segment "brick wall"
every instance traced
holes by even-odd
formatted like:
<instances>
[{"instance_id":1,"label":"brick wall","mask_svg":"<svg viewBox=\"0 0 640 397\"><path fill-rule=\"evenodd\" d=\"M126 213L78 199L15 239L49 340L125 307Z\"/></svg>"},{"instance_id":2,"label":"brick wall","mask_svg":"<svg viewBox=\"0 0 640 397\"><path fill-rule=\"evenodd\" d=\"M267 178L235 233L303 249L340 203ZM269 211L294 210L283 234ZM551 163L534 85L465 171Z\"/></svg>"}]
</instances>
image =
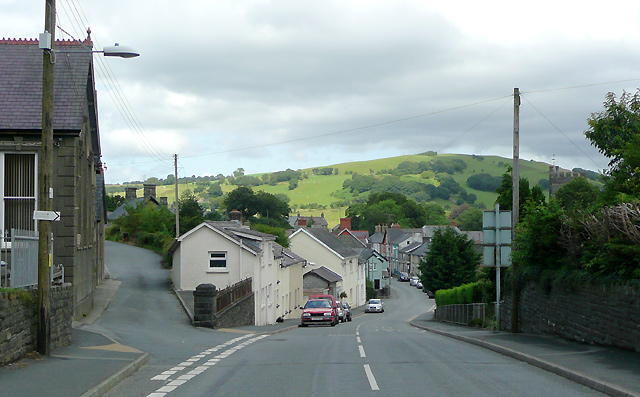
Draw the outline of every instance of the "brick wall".
<instances>
[{"instance_id":1,"label":"brick wall","mask_svg":"<svg viewBox=\"0 0 640 397\"><path fill-rule=\"evenodd\" d=\"M37 303L36 290L31 291L24 291L27 295L10 291L0 292L0 366L18 360L36 349L37 331L37 318L36 307ZM61 286L52 286L50 299L51 309L51 350L71 344L71 328L73 312L73 301L71 284L65 284Z\"/></svg>"},{"instance_id":2,"label":"brick wall","mask_svg":"<svg viewBox=\"0 0 640 397\"><path fill-rule=\"evenodd\" d=\"M528 333L557 335L564 338L581 342L612 346L640 352L640 290L629 287L604 285L578 288L572 291L556 288L546 291L542 286L531 283L521 290L520 305L520 331ZM508 295L501 307L501 325L503 329L511 330L511 299Z\"/></svg>"}]
</instances>

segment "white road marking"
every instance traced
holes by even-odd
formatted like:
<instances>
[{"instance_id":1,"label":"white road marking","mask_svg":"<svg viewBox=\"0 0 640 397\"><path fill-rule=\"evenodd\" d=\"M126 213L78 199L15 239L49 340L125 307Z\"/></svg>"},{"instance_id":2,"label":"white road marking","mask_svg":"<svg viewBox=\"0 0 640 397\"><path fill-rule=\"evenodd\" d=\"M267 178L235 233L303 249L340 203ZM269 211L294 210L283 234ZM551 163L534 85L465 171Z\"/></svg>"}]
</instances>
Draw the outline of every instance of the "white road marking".
<instances>
[{"instance_id":1,"label":"white road marking","mask_svg":"<svg viewBox=\"0 0 640 397\"><path fill-rule=\"evenodd\" d=\"M176 366L153 377L151 380L158 380L169 381L168 384L158 389L154 392L149 394L148 397L161 397L166 395L195 377L203 373L212 366L223 359L249 345L268 336L268 335L255 336L254 334L248 334L233 339L190 358ZM186 374L180 375L174 379L168 379L173 375L202 360L206 360L208 355L211 353L227 347L241 340L249 337L253 338L227 350L193 368Z\"/></svg>"},{"instance_id":2,"label":"white road marking","mask_svg":"<svg viewBox=\"0 0 640 397\"><path fill-rule=\"evenodd\" d=\"M368 364L364 365L365 372L366 374L372 390L380 390L378 386L374 376Z\"/></svg>"},{"instance_id":3,"label":"white road marking","mask_svg":"<svg viewBox=\"0 0 640 397\"><path fill-rule=\"evenodd\" d=\"M357 342L360 343L361 343L361 340L359 336L357 338Z\"/></svg>"},{"instance_id":4,"label":"white road marking","mask_svg":"<svg viewBox=\"0 0 640 397\"><path fill-rule=\"evenodd\" d=\"M364 349L362 345L359 345L360 357L362 358L366 357Z\"/></svg>"}]
</instances>

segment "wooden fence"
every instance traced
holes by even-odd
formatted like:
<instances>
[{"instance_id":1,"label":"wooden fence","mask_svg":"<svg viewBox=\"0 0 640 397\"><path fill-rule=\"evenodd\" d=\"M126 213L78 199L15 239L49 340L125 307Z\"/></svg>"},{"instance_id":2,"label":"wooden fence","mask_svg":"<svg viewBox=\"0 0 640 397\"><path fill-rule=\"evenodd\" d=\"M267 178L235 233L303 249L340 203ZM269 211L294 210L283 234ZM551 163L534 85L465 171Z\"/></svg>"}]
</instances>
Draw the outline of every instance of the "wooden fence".
<instances>
[{"instance_id":1,"label":"wooden fence","mask_svg":"<svg viewBox=\"0 0 640 397\"><path fill-rule=\"evenodd\" d=\"M219 313L227 307L232 304L240 300L248 295L252 293L252 279L248 278L233 285L229 287L219 291L216 297L216 312Z\"/></svg>"}]
</instances>

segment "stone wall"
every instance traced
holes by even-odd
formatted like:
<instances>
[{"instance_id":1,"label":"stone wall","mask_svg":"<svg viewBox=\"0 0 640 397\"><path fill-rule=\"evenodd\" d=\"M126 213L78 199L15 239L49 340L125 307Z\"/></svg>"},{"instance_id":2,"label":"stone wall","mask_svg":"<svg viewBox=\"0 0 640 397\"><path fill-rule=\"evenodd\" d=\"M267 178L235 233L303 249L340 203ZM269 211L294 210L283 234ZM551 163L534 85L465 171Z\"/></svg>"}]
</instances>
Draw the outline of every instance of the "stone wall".
<instances>
[{"instance_id":1,"label":"stone wall","mask_svg":"<svg viewBox=\"0 0 640 397\"><path fill-rule=\"evenodd\" d=\"M255 298L253 292L235 301L227 306L219 312L216 312L217 302L219 292L213 284L200 284L193 293L194 297L194 315L193 326L216 328L230 328L255 324Z\"/></svg>"},{"instance_id":2,"label":"stone wall","mask_svg":"<svg viewBox=\"0 0 640 397\"><path fill-rule=\"evenodd\" d=\"M251 325L255 325L255 302L254 295L252 292L251 294L230 305L220 312L215 314L216 322L216 328L230 328Z\"/></svg>"},{"instance_id":3,"label":"stone wall","mask_svg":"<svg viewBox=\"0 0 640 397\"><path fill-rule=\"evenodd\" d=\"M0 366L18 360L36 349L37 333L37 315L36 311L37 299L35 290L13 290L0 292ZM73 310L72 284L65 284L61 286L52 286L50 299L51 309L50 315L51 321L50 327L51 335L51 350L71 344L71 334Z\"/></svg>"},{"instance_id":4,"label":"stone wall","mask_svg":"<svg viewBox=\"0 0 640 397\"><path fill-rule=\"evenodd\" d=\"M617 347L640 352L640 291L630 287L612 286L582 287L572 291L554 288L547 292L541 285L531 283L521 290L519 313L520 331L528 333L557 335L567 339L583 342ZM501 328L507 330L511 330L511 297L507 296L501 306Z\"/></svg>"}]
</instances>

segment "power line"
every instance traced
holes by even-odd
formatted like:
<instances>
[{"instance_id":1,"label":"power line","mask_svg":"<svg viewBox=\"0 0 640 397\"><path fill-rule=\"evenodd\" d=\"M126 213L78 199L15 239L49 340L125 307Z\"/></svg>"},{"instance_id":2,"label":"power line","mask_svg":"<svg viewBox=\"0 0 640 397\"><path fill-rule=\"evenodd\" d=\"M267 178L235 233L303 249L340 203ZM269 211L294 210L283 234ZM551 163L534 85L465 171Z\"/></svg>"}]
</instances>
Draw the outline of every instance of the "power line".
<instances>
[{"instance_id":1,"label":"power line","mask_svg":"<svg viewBox=\"0 0 640 397\"><path fill-rule=\"evenodd\" d=\"M574 142L556 125L544 114L534 105L525 97L520 96L537 112L552 126L559 132L571 143L586 157L596 166L596 169L604 169L598 163L585 152Z\"/></svg>"},{"instance_id":2,"label":"power line","mask_svg":"<svg viewBox=\"0 0 640 397\"><path fill-rule=\"evenodd\" d=\"M452 111L466 108L511 97L511 95L505 96L481 101L432 112L379 123L337 131L321 134L293 139L271 143L226 150L201 154L188 156L183 155L182 158L190 158L201 157L234 152L261 148L279 145L313 139L335 135L378 127L402 122L415 119L427 117Z\"/></svg>"},{"instance_id":3,"label":"power line","mask_svg":"<svg viewBox=\"0 0 640 397\"><path fill-rule=\"evenodd\" d=\"M158 162L163 163L167 161L166 155L159 150L146 135L143 127L133 109L121 89L118 81L107 62L101 57L96 57L98 69L98 74L102 77L103 81L108 88L108 92L125 123L139 140L145 150ZM86 17L72 0L67 0L68 11L66 7L62 4L63 9L73 27L82 34L83 27ZM63 29L58 26L59 29L75 40L80 41ZM93 40L98 44L98 48L102 48L94 35Z\"/></svg>"}]
</instances>

